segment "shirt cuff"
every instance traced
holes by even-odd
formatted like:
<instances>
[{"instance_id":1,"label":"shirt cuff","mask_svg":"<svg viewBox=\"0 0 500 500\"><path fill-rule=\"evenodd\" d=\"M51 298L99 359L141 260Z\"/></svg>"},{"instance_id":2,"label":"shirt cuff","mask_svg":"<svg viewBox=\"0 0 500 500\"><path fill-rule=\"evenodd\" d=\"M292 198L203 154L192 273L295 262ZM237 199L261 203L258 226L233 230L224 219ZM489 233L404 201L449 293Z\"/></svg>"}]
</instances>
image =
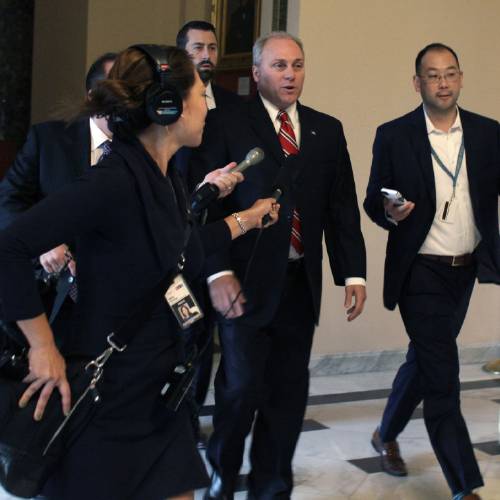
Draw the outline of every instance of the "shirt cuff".
<instances>
[{"instance_id":1,"label":"shirt cuff","mask_svg":"<svg viewBox=\"0 0 500 500\"><path fill-rule=\"evenodd\" d=\"M219 272L209 276L206 281L208 285L220 277L228 275L234 275L234 272L230 270L225 270L220 272Z\"/></svg>"},{"instance_id":2,"label":"shirt cuff","mask_svg":"<svg viewBox=\"0 0 500 500\"><path fill-rule=\"evenodd\" d=\"M366 281L364 278L358 277L350 277L345 279L345 286L356 285L361 285L366 287Z\"/></svg>"}]
</instances>

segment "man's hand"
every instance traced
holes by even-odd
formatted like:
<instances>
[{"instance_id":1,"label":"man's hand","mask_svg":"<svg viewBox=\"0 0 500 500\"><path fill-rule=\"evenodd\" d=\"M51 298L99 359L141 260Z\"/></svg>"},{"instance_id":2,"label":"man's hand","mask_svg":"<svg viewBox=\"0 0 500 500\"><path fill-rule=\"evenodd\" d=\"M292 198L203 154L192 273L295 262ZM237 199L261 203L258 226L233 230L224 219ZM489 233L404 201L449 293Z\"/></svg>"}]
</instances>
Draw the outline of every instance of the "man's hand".
<instances>
[{"instance_id":1,"label":"man's hand","mask_svg":"<svg viewBox=\"0 0 500 500\"><path fill-rule=\"evenodd\" d=\"M361 314L363 310L367 295L366 294L366 287L363 285L349 285L345 287L345 299L344 306L347 310L347 319L349 322L353 320ZM354 298L354 304L352 303Z\"/></svg>"},{"instance_id":2,"label":"man's hand","mask_svg":"<svg viewBox=\"0 0 500 500\"><path fill-rule=\"evenodd\" d=\"M76 275L76 266L72 256L68 248L65 244L63 244L41 255L39 259L44 270L48 273L59 273L69 261L68 266L72 275Z\"/></svg>"},{"instance_id":3,"label":"man's hand","mask_svg":"<svg viewBox=\"0 0 500 500\"><path fill-rule=\"evenodd\" d=\"M211 299L214 308L221 314L228 318L235 318L241 316L244 312L244 304L246 300L241 290L241 286L239 280L232 274L230 275L224 275L211 282L208 286Z\"/></svg>"},{"instance_id":4,"label":"man's hand","mask_svg":"<svg viewBox=\"0 0 500 500\"><path fill-rule=\"evenodd\" d=\"M384 208L386 212L394 221L399 222L407 218L408 216L415 207L415 203L410 201L406 201L403 205L396 205L391 201L387 199L384 199Z\"/></svg>"}]
</instances>

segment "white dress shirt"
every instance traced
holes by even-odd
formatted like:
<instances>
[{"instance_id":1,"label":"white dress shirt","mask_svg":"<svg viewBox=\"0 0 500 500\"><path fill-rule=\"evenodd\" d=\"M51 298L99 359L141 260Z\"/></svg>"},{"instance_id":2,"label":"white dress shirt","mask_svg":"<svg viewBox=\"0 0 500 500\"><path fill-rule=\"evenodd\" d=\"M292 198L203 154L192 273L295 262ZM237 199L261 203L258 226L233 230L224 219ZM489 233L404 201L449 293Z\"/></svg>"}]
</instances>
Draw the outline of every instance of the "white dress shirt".
<instances>
[{"instance_id":1,"label":"white dress shirt","mask_svg":"<svg viewBox=\"0 0 500 500\"><path fill-rule=\"evenodd\" d=\"M216 104L214 96L212 86L210 81L206 87L205 91L205 95L206 101L208 111L209 111L216 108Z\"/></svg>"},{"instance_id":2,"label":"white dress shirt","mask_svg":"<svg viewBox=\"0 0 500 500\"><path fill-rule=\"evenodd\" d=\"M92 117L89 120L90 128L91 144L90 161L90 165L93 166L97 164L102 154L102 150L100 147L105 141L109 141L110 139L96 124Z\"/></svg>"},{"instance_id":3,"label":"white dress shirt","mask_svg":"<svg viewBox=\"0 0 500 500\"><path fill-rule=\"evenodd\" d=\"M453 181L438 164L433 156L432 160L435 181L436 201L436 213L432 225L419 253L453 256L472 253L478 244L481 238L480 234L475 223L470 196L466 162L466 154L464 154L462 165L457 180L454 198L451 204L447 221L441 220L445 203L452 198L453 188ZM455 121L451 128L446 132L438 130L433 124L424 109L426 124L430 144L441 161L451 173L455 174L458 156L463 135L460 114L458 108Z\"/></svg>"},{"instance_id":4,"label":"white dress shirt","mask_svg":"<svg viewBox=\"0 0 500 500\"><path fill-rule=\"evenodd\" d=\"M297 103L295 102L284 110L288 114L294 133L297 144L300 150L300 142L301 134L300 123L297 108ZM261 98L264 106L270 117L276 131L276 134L278 134L281 127L281 121L278 119L278 115L281 110L261 95Z\"/></svg>"}]
</instances>

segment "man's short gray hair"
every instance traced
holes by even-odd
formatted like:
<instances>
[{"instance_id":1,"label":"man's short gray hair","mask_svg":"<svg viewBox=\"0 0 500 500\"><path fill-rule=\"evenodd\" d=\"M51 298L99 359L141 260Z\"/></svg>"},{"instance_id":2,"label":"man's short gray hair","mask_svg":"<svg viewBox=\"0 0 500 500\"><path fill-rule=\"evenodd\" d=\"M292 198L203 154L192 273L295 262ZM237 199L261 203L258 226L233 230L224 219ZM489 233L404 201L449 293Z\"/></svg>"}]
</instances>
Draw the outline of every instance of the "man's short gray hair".
<instances>
[{"instance_id":1,"label":"man's short gray hair","mask_svg":"<svg viewBox=\"0 0 500 500\"><path fill-rule=\"evenodd\" d=\"M275 31L262 36L257 39L254 44L252 52L253 54L253 65L258 66L260 65L262 58L262 53L265 45L269 40L274 39L283 39L290 40L296 43L301 50L304 55L304 50L302 42L300 39L284 31Z\"/></svg>"}]
</instances>

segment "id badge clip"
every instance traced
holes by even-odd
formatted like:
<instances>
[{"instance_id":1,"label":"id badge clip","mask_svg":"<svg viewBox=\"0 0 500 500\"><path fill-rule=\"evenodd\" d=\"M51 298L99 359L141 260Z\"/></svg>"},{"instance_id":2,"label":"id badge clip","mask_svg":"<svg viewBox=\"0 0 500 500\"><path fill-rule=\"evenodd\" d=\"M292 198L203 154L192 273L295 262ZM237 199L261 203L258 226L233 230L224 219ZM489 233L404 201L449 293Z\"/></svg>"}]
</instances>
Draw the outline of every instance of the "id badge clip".
<instances>
[{"instance_id":1,"label":"id badge clip","mask_svg":"<svg viewBox=\"0 0 500 500\"><path fill-rule=\"evenodd\" d=\"M450 224L453 224L455 219L455 213L456 203L454 202L454 198L449 199L451 200L446 200L442 205L439 211L439 221Z\"/></svg>"}]
</instances>

